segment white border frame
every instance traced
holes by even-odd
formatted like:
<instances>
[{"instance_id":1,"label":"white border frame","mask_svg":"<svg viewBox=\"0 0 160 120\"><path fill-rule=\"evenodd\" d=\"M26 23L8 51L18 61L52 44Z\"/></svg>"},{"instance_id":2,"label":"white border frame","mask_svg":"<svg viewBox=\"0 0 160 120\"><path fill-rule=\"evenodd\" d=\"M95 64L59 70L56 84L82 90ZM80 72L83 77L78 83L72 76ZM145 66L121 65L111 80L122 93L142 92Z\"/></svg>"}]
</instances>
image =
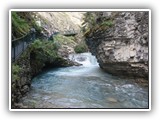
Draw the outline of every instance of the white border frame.
<instances>
[{"instance_id":1,"label":"white border frame","mask_svg":"<svg viewBox=\"0 0 160 120\"><path fill-rule=\"evenodd\" d=\"M10 9L9 12L9 110L12 111L150 111L151 109L151 10L149 9ZM128 108L124 109L126 108L118 109L109 109L111 108L105 109L106 108L102 109L87 109L89 108L83 109L64 109L66 108L62 109L46 109L48 108L40 109L12 109L11 106L11 12L13 11L25 11L46 12L77 12L95 11L109 11L107 12L114 11L148 11L149 13L149 108L147 109L129 109L131 108L126 109Z\"/></svg>"}]
</instances>

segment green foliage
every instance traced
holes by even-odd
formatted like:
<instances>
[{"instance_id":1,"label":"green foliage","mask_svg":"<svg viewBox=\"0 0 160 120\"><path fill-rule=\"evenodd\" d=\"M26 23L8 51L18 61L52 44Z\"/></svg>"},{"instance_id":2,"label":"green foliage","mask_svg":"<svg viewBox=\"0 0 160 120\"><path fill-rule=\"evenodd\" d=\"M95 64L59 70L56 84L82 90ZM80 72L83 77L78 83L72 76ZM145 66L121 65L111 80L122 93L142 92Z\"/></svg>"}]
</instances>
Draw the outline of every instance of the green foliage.
<instances>
[{"instance_id":1,"label":"green foliage","mask_svg":"<svg viewBox=\"0 0 160 120\"><path fill-rule=\"evenodd\" d=\"M95 12L86 12L84 15L82 26L83 26L82 29L83 32L85 32L89 30L90 30L90 28L94 27L95 24L96 26L96 17L94 13Z\"/></svg>"},{"instance_id":2,"label":"green foliage","mask_svg":"<svg viewBox=\"0 0 160 120\"><path fill-rule=\"evenodd\" d=\"M85 37L89 35L95 31L100 30L104 30L108 29L108 28L113 26L114 24L113 25L113 20L111 17L110 19L106 18L103 16L103 12L89 12L85 13L84 17L83 21L84 20L83 24L81 25L83 25L82 30L84 34Z\"/></svg>"},{"instance_id":3,"label":"green foliage","mask_svg":"<svg viewBox=\"0 0 160 120\"><path fill-rule=\"evenodd\" d=\"M41 40L35 40L31 45L30 47L31 65L33 69L32 70L32 74L35 75L41 71L42 69L43 68L49 65L53 65L56 61L58 57L59 57L57 53L58 47L54 43L53 41Z\"/></svg>"},{"instance_id":4,"label":"green foliage","mask_svg":"<svg viewBox=\"0 0 160 120\"><path fill-rule=\"evenodd\" d=\"M56 44L52 41L42 40L44 41L40 40L35 40L31 45L31 51L36 52L36 59L38 60L49 61L53 62L57 56L57 52L58 48L57 44Z\"/></svg>"},{"instance_id":5,"label":"green foliage","mask_svg":"<svg viewBox=\"0 0 160 120\"><path fill-rule=\"evenodd\" d=\"M76 46L75 47L74 49L76 53L83 53L88 51L88 49L87 45L83 42L81 43Z\"/></svg>"},{"instance_id":6,"label":"green foliage","mask_svg":"<svg viewBox=\"0 0 160 120\"><path fill-rule=\"evenodd\" d=\"M36 40L31 44L30 50L31 48L31 54L33 55L32 59L34 62L34 66L35 66L37 70L41 69L47 65L59 66L63 66L67 65L66 60L65 60L59 56L57 52L59 48L59 46L56 42L52 41Z\"/></svg>"},{"instance_id":7,"label":"green foliage","mask_svg":"<svg viewBox=\"0 0 160 120\"><path fill-rule=\"evenodd\" d=\"M41 34L41 32L43 29L43 28L37 25L36 20L33 16L35 14L32 12L18 12L12 11L11 15L12 29L12 37L17 38L21 37L29 32L31 28L35 28L37 34Z\"/></svg>"},{"instance_id":8,"label":"green foliage","mask_svg":"<svg viewBox=\"0 0 160 120\"><path fill-rule=\"evenodd\" d=\"M19 72L21 69L18 65L14 65L14 63L12 67L13 73L14 74L20 73Z\"/></svg>"},{"instance_id":9,"label":"green foliage","mask_svg":"<svg viewBox=\"0 0 160 120\"><path fill-rule=\"evenodd\" d=\"M43 42L40 40L39 39L35 40L32 44L31 42L31 48L33 49L37 49L42 47L43 46Z\"/></svg>"},{"instance_id":10,"label":"green foliage","mask_svg":"<svg viewBox=\"0 0 160 120\"><path fill-rule=\"evenodd\" d=\"M113 21L111 20L106 20L108 21L104 21L99 25L104 26L112 27L113 25Z\"/></svg>"},{"instance_id":11,"label":"green foliage","mask_svg":"<svg viewBox=\"0 0 160 120\"><path fill-rule=\"evenodd\" d=\"M22 69L18 66L20 65L13 64L12 67L12 77L13 81L18 81L20 79L19 74L21 70Z\"/></svg>"},{"instance_id":12,"label":"green foliage","mask_svg":"<svg viewBox=\"0 0 160 120\"><path fill-rule=\"evenodd\" d=\"M41 48L45 50L52 50L50 51L54 50L58 50L59 48L59 47L56 43L52 41L44 40L36 39L38 40L36 40L31 44L32 48L32 49L36 49Z\"/></svg>"},{"instance_id":13,"label":"green foliage","mask_svg":"<svg viewBox=\"0 0 160 120\"><path fill-rule=\"evenodd\" d=\"M69 45L70 44L75 44L75 38L72 36L67 37L60 34L58 34L54 36L54 42L60 45L65 44Z\"/></svg>"},{"instance_id":14,"label":"green foliage","mask_svg":"<svg viewBox=\"0 0 160 120\"><path fill-rule=\"evenodd\" d=\"M30 28L25 19L21 18L17 13L18 12L12 12L11 18L12 22L12 35L13 33L16 37L20 37L26 34L29 30L29 28Z\"/></svg>"},{"instance_id":15,"label":"green foliage","mask_svg":"<svg viewBox=\"0 0 160 120\"><path fill-rule=\"evenodd\" d=\"M86 12L84 15L83 21L85 21L81 24L89 27L91 27L96 24L96 17L94 13L95 12Z\"/></svg>"},{"instance_id":16,"label":"green foliage","mask_svg":"<svg viewBox=\"0 0 160 120\"><path fill-rule=\"evenodd\" d=\"M34 27L35 29L37 33L37 34L41 34L41 31L44 29L42 27L38 26L35 20L33 20L32 25L33 29Z\"/></svg>"}]
</instances>

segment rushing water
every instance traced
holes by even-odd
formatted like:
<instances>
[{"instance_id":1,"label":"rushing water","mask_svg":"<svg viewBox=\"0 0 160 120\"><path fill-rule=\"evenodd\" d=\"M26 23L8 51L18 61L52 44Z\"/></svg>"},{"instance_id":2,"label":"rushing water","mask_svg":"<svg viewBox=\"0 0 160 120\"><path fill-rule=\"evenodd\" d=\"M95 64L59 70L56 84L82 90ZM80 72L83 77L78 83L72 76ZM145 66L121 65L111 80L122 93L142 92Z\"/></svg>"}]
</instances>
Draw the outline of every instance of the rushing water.
<instances>
[{"instance_id":1,"label":"rushing water","mask_svg":"<svg viewBox=\"0 0 160 120\"><path fill-rule=\"evenodd\" d=\"M144 88L129 80L125 79L121 79L110 75L102 71L99 67L95 57L88 53L84 53L83 54L71 55L69 56L69 58L84 65L81 66L76 66L61 68L52 69L45 72L41 74L34 78L31 86L31 90L27 96L23 99L23 103L31 108L148 108L148 88Z\"/></svg>"}]
</instances>

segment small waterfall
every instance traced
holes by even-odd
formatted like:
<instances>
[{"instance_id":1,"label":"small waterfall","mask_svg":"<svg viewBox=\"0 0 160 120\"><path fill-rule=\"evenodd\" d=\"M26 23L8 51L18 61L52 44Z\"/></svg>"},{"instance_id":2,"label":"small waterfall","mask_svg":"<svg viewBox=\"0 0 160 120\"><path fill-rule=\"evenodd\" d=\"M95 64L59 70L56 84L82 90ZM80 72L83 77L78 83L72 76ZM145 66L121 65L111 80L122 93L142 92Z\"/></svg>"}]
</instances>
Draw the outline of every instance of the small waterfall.
<instances>
[{"instance_id":1,"label":"small waterfall","mask_svg":"<svg viewBox=\"0 0 160 120\"><path fill-rule=\"evenodd\" d=\"M90 53L82 53L80 54L70 54L69 57L70 60L77 62L83 65L84 66L89 66L87 67L92 66L98 66L98 63L96 57L94 56Z\"/></svg>"}]
</instances>

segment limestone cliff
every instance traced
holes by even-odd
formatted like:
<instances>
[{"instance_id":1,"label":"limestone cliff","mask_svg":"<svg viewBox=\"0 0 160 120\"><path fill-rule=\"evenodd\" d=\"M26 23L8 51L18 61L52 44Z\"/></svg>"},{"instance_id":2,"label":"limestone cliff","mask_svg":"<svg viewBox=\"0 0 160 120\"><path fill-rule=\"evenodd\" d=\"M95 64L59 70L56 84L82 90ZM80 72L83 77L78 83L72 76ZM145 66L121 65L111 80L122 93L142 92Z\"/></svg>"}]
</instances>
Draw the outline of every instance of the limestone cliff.
<instances>
[{"instance_id":1,"label":"limestone cliff","mask_svg":"<svg viewBox=\"0 0 160 120\"><path fill-rule=\"evenodd\" d=\"M74 50L75 46L79 44L82 40L83 38L81 30L81 26L84 12L34 12L33 16L36 21L37 25L42 28L41 34L42 33L44 37L45 38L52 38L54 35L54 40L59 42L60 45L61 43L61 48L60 48L58 53L63 57L67 58L69 54L76 52ZM64 36L65 34L69 34L67 33L76 33L76 36L71 36L73 37L68 36ZM59 33L59 35L55 36L56 33Z\"/></svg>"},{"instance_id":2,"label":"limestone cliff","mask_svg":"<svg viewBox=\"0 0 160 120\"><path fill-rule=\"evenodd\" d=\"M84 12L34 12L34 17L36 20L36 22L39 26L44 28L46 30L42 32L45 32L47 36L50 36L53 32L57 32L74 31L80 31L80 26L82 21L83 13Z\"/></svg>"},{"instance_id":3,"label":"limestone cliff","mask_svg":"<svg viewBox=\"0 0 160 120\"><path fill-rule=\"evenodd\" d=\"M91 52L97 57L100 67L106 71L112 74L120 76L124 76L137 78L143 78L148 79L148 55L149 33L149 13L147 12L101 12L101 13L98 17L97 13L95 13L97 18L96 19L96 23L99 24L99 22L104 23L109 20L113 23L108 27L103 27L103 24L95 30L95 27L92 28L93 30L87 33L86 37L86 41L88 45Z\"/></svg>"}]
</instances>

